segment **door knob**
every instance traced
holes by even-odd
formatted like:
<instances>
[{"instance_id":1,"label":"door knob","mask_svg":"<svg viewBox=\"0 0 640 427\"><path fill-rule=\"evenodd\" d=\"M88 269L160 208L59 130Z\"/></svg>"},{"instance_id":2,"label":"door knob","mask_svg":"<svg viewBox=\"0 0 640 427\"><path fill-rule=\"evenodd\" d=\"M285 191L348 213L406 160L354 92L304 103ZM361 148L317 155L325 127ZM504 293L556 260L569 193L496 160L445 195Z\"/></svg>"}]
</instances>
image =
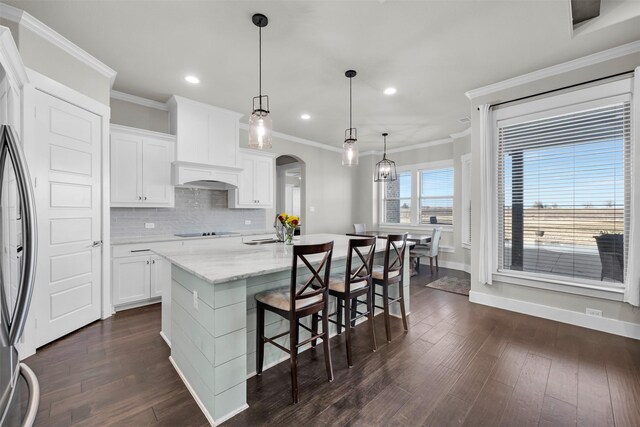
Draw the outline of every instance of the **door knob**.
<instances>
[{"instance_id":1,"label":"door knob","mask_svg":"<svg viewBox=\"0 0 640 427\"><path fill-rule=\"evenodd\" d=\"M93 248L100 247L104 244L103 243L102 241L93 241L93 242L90 247Z\"/></svg>"}]
</instances>

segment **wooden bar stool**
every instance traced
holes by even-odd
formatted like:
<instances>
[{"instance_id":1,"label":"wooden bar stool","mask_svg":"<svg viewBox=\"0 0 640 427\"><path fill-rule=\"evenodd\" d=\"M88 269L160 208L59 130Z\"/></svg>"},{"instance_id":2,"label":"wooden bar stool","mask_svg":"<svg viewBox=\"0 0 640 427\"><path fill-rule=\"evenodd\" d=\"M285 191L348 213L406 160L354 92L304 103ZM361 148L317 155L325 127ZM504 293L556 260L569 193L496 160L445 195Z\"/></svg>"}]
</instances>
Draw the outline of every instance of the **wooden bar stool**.
<instances>
[{"instance_id":1,"label":"wooden bar stool","mask_svg":"<svg viewBox=\"0 0 640 427\"><path fill-rule=\"evenodd\" d=\"M298 348L320 337L323 341L325 365L329 382L333 381L333 373L329 349L328 316L328 287L333 246L333 241L328 243L308 245L295 245L294 250L291 273L290 287L270 290L256 295L257 305L257 329L256 333L257 345L256 372L259 376L263 371L264 345L266 341L290 354L291 368L292 398L294 403L298 403L297 364ZM265 309L273 312L289 320L291 330L272 337L265 337ZM322 311L322 333L315 332L299 322L302 318L317 314ZM298 260L302 261L312 275L304 284L298 284ZM290 349L285 348L274 340L290 334ZM299 328L307 329L311 334L311 338L299 343ZM323 255L316 269L308 259L309 255Z\"/></svg>"},{"instance_id":2,"label":"wooden bar stool","mask_svg":"<svg viewBox=\"0 0 640 427\"><path fill-rule=\"evenodd\" d=\"M375 253L376 237L361 239L357 238L349 240L349 244L345 272L341 275L331 275L329 282L329 295L335 296L337 304L336 312L329 314L330 317L336 315L336 320L329 318L329 322L337 324L337 333L341 334L343 326L345 330L348 367L353 367L351 343L351 329L359 318L367 316L369 320L373 351L377 350L375 337L372 282L373 263ZM319 315L313 314L312 330L317 331ZM361 263L357 268L353 268L353 258L354 252ZM358 311L358 304L364 304L367 309L362 312ZM350 313L343 323L343 309ZM366 301L361 301L357 299L366 295ZM314 339L312 346L317 345Z\"/></svg>"},{"instance_id":3,"label":"wooden bar stool","mask_svg":"<svg viewBox=\"0 0 640 427\"><path fill-rule=\"evenodd\" d=\"M403 276L407 233L396 235L388 235L384 255L384 263L382 266L378 265L374 265L372 275L372 279L374 287L377 285L382 287L382 294L373 293L383 298L383 306L374 306L383 309L387 341L391 342L390 320L389 305L393 303L400 303L401 313L404 329L408 332L408 326L404 301ZM398 285L399 293L398 298L392 299L389 298L389 287L393 285Z\"/></svg>"}]
</instances>

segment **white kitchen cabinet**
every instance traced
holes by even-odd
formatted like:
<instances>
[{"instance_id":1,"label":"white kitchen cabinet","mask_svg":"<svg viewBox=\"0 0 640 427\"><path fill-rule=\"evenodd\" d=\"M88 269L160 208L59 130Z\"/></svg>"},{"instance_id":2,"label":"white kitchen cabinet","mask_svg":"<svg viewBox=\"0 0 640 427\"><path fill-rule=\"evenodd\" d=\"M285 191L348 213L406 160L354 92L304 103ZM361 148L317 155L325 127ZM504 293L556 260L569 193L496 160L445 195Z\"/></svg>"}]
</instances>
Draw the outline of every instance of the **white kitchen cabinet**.
<instances>
[{"instance_id":1,"label":"white kitchen cabinet","mask_svg":"<svg viewBox=\"0 0 640 427\"><path fill-rule=\"evenodd\" d=\"M274 155L270 153L259 152L255 150L241 149L241 164L243 169L240 175L239 183L237 189L228 192L229 201L228 206L231 208L269 208L273 207L273 203L275 162Z\"/></svg>"},{"instance_id":2,"label":"white kitchen cabinet","mask_svg":"<svg viewBox=\"0 0 640 427\"><path fill-rule=\"evenodd\" d=\"M174 188L171 181L171 166L175 155L174 136L116 125L111 126L111 207L174 207Z\"/></svg>"},{"instance_id":3,"label":"white kitchen cabinet","mask_svg":"<svg viewBox=\"0 0 640 427\"><path fill-rule=\"evenodd\" d=\"M154 254L151 258L150 281L150 297L153 298L162 296L165 282L170 282L171 272L171 263L165 259Z\"/></svg>"},{"instance_id":4,"label":"white kitchen cabinet","mask_svg":"<svg viewBox=\"0 0 640 427\"><path fill-rule=\"evenodd\" d=\"M209 105L174 95L169 101L171 130L177 137L176 161L229 168L236 168L240 166L239 142L238 136L239 120L242 114Z\"/></svg>"},{"instance_id":5,"label":"white kitchen cabinet","mask_svg":"<svg viewBox=\"0 0 640 427\"><path fill-rule=\"evenodd\" d=\"M112 283L113 297L113 304L116 309L131 306L142 305L146 303L157 302L157 298L162 296L163 290L171 279L171 264L163 258L156 255L135 255L113 259L113 279Z\"/></svg>"},{"instance_id":6,"label":"white kitchen cabinet","mask_svg":"<svg viewBox=\"0 0 640 427\"><path fill-rule=\"evenodd\" d=\"M151 256L135 256L113 260L113 305L116 306L142 301L150 298Z\"/></svg>"}]
</instances>

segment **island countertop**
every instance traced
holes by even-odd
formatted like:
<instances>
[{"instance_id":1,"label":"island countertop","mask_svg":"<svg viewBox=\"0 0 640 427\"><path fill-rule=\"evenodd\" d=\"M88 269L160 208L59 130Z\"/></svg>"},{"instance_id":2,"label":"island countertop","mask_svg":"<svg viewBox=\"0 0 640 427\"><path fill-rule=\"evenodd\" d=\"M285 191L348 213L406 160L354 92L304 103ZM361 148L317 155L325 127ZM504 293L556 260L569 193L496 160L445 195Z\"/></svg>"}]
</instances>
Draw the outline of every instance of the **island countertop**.
<instances>
[{"instance_id":1,"label":"island countertop","mask_svg":"<svg viewBox=\"0 0 640 427\"><path fill-rule=\"evenodd\" d=\"M293 246L280 243L257 245L249 245L239 242L222 243L218 245L209 247L192 247L186 246L177 250L155 250L154 252L163 257L175 265L211 284L223 283L291 269ZM315 244L334 241L334 246L332 260L339 260L347 258L348 243L350 236L334 234L313 234L294 239L294 245L303 244ZM385 239L378 239L376 246L376 252L384 251L386 243Z\"/></svg>"}]
</instances>

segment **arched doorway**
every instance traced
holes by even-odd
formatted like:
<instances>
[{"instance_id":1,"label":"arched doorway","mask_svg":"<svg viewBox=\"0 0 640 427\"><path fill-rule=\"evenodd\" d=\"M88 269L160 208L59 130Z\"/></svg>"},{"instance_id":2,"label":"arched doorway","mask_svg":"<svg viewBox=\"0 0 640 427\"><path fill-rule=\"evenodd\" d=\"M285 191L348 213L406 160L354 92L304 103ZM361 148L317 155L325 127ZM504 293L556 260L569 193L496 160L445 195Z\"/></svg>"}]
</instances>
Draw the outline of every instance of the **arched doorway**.
<instances>
[{"instance_id":1,"label":"arched doorway","mask_svg":"<svg viewBox=\"0 0 640 427\"><path fill-rule=\"evenodd\" d=\"M306 228L305 209L306 204L305 191L306 187L305 174L305 164L303 160L296 156L290 155L282 155L276 158L276 214L282 212L286 212L292 215L297 215L301 217L301 232L303 235Z\"/></svg>"}]
</instances>

